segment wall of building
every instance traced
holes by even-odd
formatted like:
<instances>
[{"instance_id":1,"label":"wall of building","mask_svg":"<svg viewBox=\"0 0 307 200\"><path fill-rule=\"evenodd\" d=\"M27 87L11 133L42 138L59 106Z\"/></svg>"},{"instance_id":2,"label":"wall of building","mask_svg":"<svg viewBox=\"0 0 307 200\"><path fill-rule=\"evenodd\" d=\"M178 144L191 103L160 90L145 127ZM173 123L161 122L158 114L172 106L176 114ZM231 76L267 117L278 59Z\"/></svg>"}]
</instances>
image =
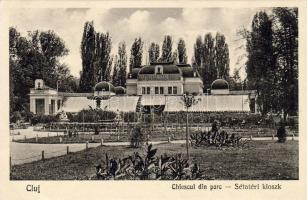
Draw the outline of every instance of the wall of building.
<instances>
[{"instance_id":1,"label":"wall of building","mask_svg":"<svg viewBox=\"0 0 307 200\"><path fill-rule=\"evenodd\" d=\"M168 87L177 87L177 95L179 95L183 94L183 82L181 81L138 81L137 86L137 94L140 95L144 95L142 92L142 88L145 87L145 88L150 87L150 94L144 94L147 95L155 95L155 87L163 87L164 93L163 95L168 95ZM127 89L128 91L128 88Z\"/></svg>"},{"instance_id":2,"label":"wall of building","mask_svg":"<svg viewBox=\"0 0 307 200\"><path fill-rule=\"evenodd\" d=\"M137 95L137 79L127 79L126 86L126 91L127 95Z\"/></svg>"},{"instance_id":3,"label":"wall of building","mask_svg":"<svg viewBox=\"0 0 307 200\"><path fill-rule=\"evenodd\" d=\"M184 81L184 83L183 87L184 93L192 93L201 94L199 95L203 94L203 87L202 82L200 78L185 78Z\"/></svg>"}]
</instances>

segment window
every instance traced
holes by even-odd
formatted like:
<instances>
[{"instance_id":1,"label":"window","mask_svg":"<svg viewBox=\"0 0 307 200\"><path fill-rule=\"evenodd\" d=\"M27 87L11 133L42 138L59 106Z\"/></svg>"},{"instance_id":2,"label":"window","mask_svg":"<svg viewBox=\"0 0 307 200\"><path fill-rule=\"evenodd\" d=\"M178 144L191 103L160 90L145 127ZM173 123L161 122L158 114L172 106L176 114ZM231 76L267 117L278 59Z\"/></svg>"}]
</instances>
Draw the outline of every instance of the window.
<instances>
[{"instance_id":1,"label":"window","mask_svg":"<svg viewBox=\"0 0 307 200\"><path fill-rule=\"evenodd\" d=\"M160 65L159 65L155 67L155 74L163 74L163 67Z\"/></svg>"},{"instance_id":2,"label":"window","mask_svg":"<svg viewBox=\"0 0 307 200\"><path fill-rule=\"evenodd\" d=\"M164 94L164 88L162 87L160 87L160 94Z\"/></svg>"},{"instance_id":3,"label":"window","mask_svg":"<svg viewBox=\"0 0 307 200\"><path fill-rule=\"evenodd\" d=\"M146 94L146 90L145 87L142 87L142 94Z\"/></svg>"},{"instance_id":4,"label":"window","mask_svg":"<svg viewBox=\"0 0 307 200\"><path fill-rule=\"evenodd\" d=\"M38 84L37 89L41 89L41 83L39 81Z\"/></svg>"},{"instance_id":5,"label":"window","mask_svg":"<svg viewBox=\"0 0 307 200\"><path fill-rule=\"evenodd\" d=\"M172 94L172 87L168 87L168 94Z\"/></svg>"},{"instance_id":6,"label":"window","mask_svg":"<svg viewBox=\"0 0 307 200\"><path fill-rule=\"evenodd\" d=\"M150 94L150 87L147 87L147 94Z\"/></svg>"},{"instance_id":7,"label":"window","mask_svg":"<svg viewBox=\"0 0 307 200\"><path fill-rule=\"evenodd\" d=\"M159 87L155 87L155 94L159 94Z\"/></svg>"},{"instance_id":8,"label":"window","mask_svg":"<svg viewBox=\"0 0 307 200\"><path fill-rule=\"evenodd\" d=\"M173 94L177 94L177 87L175 85L173 88Z\"/></svg>"}]
</instances>

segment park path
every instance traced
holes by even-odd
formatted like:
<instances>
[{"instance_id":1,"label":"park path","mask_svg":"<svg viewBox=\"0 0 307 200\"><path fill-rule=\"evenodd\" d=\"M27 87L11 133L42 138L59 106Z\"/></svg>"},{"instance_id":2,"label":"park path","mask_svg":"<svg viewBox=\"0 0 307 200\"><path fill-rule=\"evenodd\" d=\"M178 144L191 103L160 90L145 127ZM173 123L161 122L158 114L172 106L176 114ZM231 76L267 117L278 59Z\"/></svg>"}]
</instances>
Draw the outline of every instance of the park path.
<instances>
[{"instance_id":1,"label":"park path","mask_svg":"<svg viewBox=\"0 0 307 200\"><path fill-rule=\"evenodd\" d=\"M9 136L11 139L10 144L10 148L11 164L13 165L27 163L43 159L42 158L42 151L44 151L44 157L47 158L55 157L67 154L67 145L70 152L75 152L83 150L87 147L85 143L81 144L80 143L76 144L42 144L24 143L12 142L13 137L15 140L22 139L26 136L28 138L34 138L37 134L40 137L45 137L49 136L62 135L62 132L57 133L55 132L40 132L34 131L32 127L21 130L13 130L15 131L19 131L20 135ZM102 145L109 146L125 146L131 144L128 142L106 142ZM272 140L272 137L253 137L252 140ZM174 140L169 143L178 144L183 144L187 141L183 140ZM88 143L88 148L96 147L102 144L99 143ZM166 141L150 141L154 145L168 142ZM288 140L298 140L298 137L287 137ZM250 138L245 138L246 140L250 140ZM277 140L276 136L273 140Z\"/></svg>"}]
</instances>

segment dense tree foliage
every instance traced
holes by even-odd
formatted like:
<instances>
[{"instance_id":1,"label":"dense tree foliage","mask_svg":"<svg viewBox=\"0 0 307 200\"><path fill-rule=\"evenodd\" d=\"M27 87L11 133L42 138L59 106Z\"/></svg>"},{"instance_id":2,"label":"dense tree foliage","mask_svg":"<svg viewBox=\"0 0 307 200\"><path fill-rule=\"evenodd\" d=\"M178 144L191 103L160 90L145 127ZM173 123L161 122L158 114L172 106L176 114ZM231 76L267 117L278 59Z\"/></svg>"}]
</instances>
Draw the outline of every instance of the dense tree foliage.
<instances>
[{"instance_id":1,"label":"dense tree foliage","mask_svg":"<svg viewBox=\"0 0 307 200\"><path fill-rule=\"evenodd\" d=\"M95 31L93 22L86 22L84 26L83 37L82 36L81 47L82 69L80 78L80 82L79 86L80 92L92 92L94 85L98 82L106 79L106 70L109 64L110 59L111 45L111 39L109 33L103 34L105 33L98 33Z\"/></svg>"},{"instance_id":2,"label":"dense tree foliage","mask_svg":"<svg viewBox=\"0 0 307 200\"><path fill-rule=\"evenodd\" d=\"M185 41L181 38L180 37L177 48L178 54L178 60L179 64L187 64L187 57L186 48Z\"/></svg>"},{"instance_id":3,"label":"dense tree foliage","mask_svg":"<svg viewBox=\"0 0 307 200\"><path fill-rule=\"evenodd\" d=\"M194 57L193 59L195 63L195 67L200 73L202 77L205 88L210 88L211 83L218 78L222 78L228 80L229 80L229 52L228 45L226 42L225 36L217 32L215 39L211 33L207 33L204 38L204 41L202 41L202 37L198 36L194 45Z\"/></svg>"},{"instance_id":4,"label":"dense tree foliage","mask_svg":"<svg viewBox=\"0 0 307 200\"><path fill-rule=\"evenodd\" d=\"M215 57L215 52L214 39L211 34L212 33L207 33L209 34L206 34L204 39L203 54L203 64L202 69L203 67L203 74L202 72L203 78L203 80L205 88L210 88L211 83L215 80L217 79L217 71Z\"/></svg>"},{"instance_id":5,"label":"dense tree foliage","mask_svg":"<svg viewBox=\"0 0 307 200\"><path fill-rule=\"evenodd\" d=\"M153 44L152 42L148 50L149 60L150 63L153 63L158 61L160 54L160 49L159 44L157 44L153 42Z\"/></svg>"},{"instance_id":6,"label":"dense tree foliage","mask_svg":"<svg viewBox=\"0 0 307 200\"><path fill-rule=\"evenodd\" d=\"M118 85L120 81L119 78L119 74L120 68L119 66L118 55L115 55L114 60L113 68L112 79L112 84L117 86Z\"/></svg>"},{"instance_id":7,"label":"dense tree foliage","mask_svg":"<svg viewBox=\"0 0 307 200\"><path fill-rule=\"evenodd\" d=\"M229 77L229 52L228 45L226 42L225 36L219 33L217 33L215 39L215 62L217 70L217 74L218 78L222 78L227 80Z\"/></svg>"},{"instance_id":8,"label":"dense tree foliage","mask_svg":"<svg viewBox=\"0 0 307 200\"><path fill-rule=\"evenodd\" d=\"M42 32L38 31L29 31L27 36L22 36L15 28L11 27L9 30L9 51L10 55L9 59L10 77L10 110L11 114L16 111L21 112L27 112L29 109L29 96L30 88L33 88L35 79L43 79L47 85L53 88L57 88L57 81L59 84L59 91L65 91L72 92L76 91L77 86L76 82L76 78L71 75L67 66L60 62L60 58L68 54L68 50L65 46L64 42L54 31L46 31Z\"/></svg>"},{"instance_id":9,"label":"dense tree foliage","mask_svg":"<svg viewBox=\"0 0 307 200\"><path fill-rule=\"evenodd\" d=\"M118 80L117 84L114 85L116 86L120 86L125 87L126 83L127 65L127 61L126 46L125 42L121 42L119 43L118 52L118 71L117 76L119 77L115 78Z\"/></svg>"},{"instance_id":10,"label":"dense tree foliage","mask_svg":"<svg viewBox=\"0 0 307 200\"><path fill-rule=\"evenodd\" d=\"M231 78L230 76L228 81L230 89L231 90L240 90L245 89L241 87L243 87L243 84L240 76L240 72L238 68L235 68L233 72L233 74Z\"/></svg>"},{"instance_id":11,"label":"dense tree foliage","mask_svg":"<svg viewBox=\"0 0 307 200\"><path fill-rule=\"evenodd\" d=\"M258 12L254 17L252 23L252 28L250 36L247 43L248 46L247 50L248 54L248 60L246 64L246 70L247 74L248 86L251 89L256 89L258 95L257 102L262 113L267 113L271 108L272 99L270 97L270 90L274 89L272 81L273 80L274 64L273 52L272 43L272 23L268 16L265 12Z\"/></svg>"},{"instance_id":12,"label":"dense tree foliage","mask_svg":"<svg viewBox=\"0 0 307 200\"><path fill-rule=\"evenodd\" d=\"M260 112L264 115L269 112L283 112L285 118L289 114L293 115L297 114L298 108L298 28L297 9L285 8L274 8L271 16L269 16L264 12L260 12L256 13L252 22L252 30L246 34L248 59L246 65L247 79L249 89L256 89L258 96L257 103L259 106Z\"/></svg>"},{"instance_id":13,"label":"dense tree foliage","mask_svg":"<svg viewBox=\"0 0 307 200\"><path fill-rule=\"evenodd\" d=\"M276 69L278 73L277 88L278 93L277 94L278 104L273 106L277 110L283 110L285 117L287 114L296 115L298 111L298 12L297 8L293 9L287 8L274 8L273 11L273 45L275 57Z\"/></svg>"},{"instance_id":14,"label":"dense tree foliage","mask_svg":"<svg viewBox=\"0 0 307 200\"><path fill-rule=\"evenodd\" d=\"M130 73L134 67L140 67L142 64L143 48L143 42L141 38L139 37L140 38L136 38L133 43L131 49L130 62L129 67Z\"/></svg>"},{"instance_id":15,"label":"dense tree foliage","mask_svg":"<svg viewBox=\"0 0 307 200\"><path fill-rule=\"evenodd\" d=\"M166 35L164 38L162 48L162 54L160 60L162 62L172 62L173 60L172 48L173 42L172 37L170 35Z\"/></svg>"},{"instance_id":16,"label":"dense tree foliage","mask_svg":"<svg viewBox=\"0 0 307 200\"><path fill-rule=\"evenodd\" d=\"M94 74L95 74L93 62L95 57L95 32L93 22L86 22L84 26L83 37L82 36L81 47L82 68L82 70L80 78L80 82L79 86L80 92L90 92L94 86L95 85L95 81Z\"/></svg>"}]
</instances>

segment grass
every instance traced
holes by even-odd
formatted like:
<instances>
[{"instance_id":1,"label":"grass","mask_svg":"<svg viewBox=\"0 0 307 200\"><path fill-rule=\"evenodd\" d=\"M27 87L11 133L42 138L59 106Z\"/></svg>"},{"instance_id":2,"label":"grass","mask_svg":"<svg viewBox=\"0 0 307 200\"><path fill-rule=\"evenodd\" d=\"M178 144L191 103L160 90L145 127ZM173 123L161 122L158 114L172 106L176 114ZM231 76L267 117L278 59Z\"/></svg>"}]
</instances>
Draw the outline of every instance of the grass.
<instances>
[{"instance_id":1,"label":"grass","mask_svg":"<svg viewBox=\"0 0 307 200\"><path fill-rule=\"evenodd\" d=\"M193 162L200 164L200 168L204 170L204 174L210 179L229 180L298 180L298 141L288 141L283 144L270 141L251 141L246 148L238 148L218 149L215 147L206 148L202 147L190 149L190 156ZM143 153L143 149L135 149L125 146L109 147L111 146L101 146L98 147L57 157L25 164L12 166L10 176L11 180L85 180L95 174L95 164L104 163L105 153L115 158L119 158L130 155L136 151ZM182 153L185 155L186 150L184 145L180 144L171 144L167 143L153 146L158 149L157 155L165 153L172 155Z\"/></svg>"}]
</instances>

